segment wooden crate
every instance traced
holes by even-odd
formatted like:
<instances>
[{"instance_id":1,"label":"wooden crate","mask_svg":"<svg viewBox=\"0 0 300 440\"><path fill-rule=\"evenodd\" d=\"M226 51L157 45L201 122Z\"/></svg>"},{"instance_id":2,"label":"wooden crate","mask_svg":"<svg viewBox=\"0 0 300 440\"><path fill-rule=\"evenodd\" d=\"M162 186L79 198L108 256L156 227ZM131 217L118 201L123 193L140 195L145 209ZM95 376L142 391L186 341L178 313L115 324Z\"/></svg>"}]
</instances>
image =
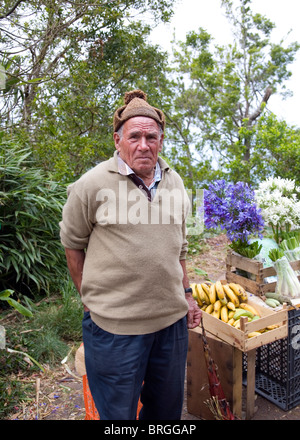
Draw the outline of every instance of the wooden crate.
<instances>
[{"instance_id":1,"label":"wooden crate","mask_svg":"<svg viewBox=\"0 0 300 440\"><path fill-rule=\"evenodd\" d=\"M255 386L256 348L247 353L247 386L244 394L243 391L243 352L229 344L222 341L218 338L206 332L206 339L208 343L211 356L215 363L220 381L223 390L227 401L234 415L239 419L251 419L255 412ZM206 420L214 420L214 416L206 404L206 401L211 398L209 387L208 372L205 358L203 345L202 332L200 326L189 330L189 348L187 358L187 408L189 413ZM244 404L242 409L242 400Z\"/></svg>"},{"instance_id":2,"label":"wooden crate","mask_svg":"<svg viewBox=\"0 0 300 440\"><path fill-rule=\"evenodd\" d=\"M262 263L242 256L232 251L228 251L226 261L226 278L228 283L232 282L240 284L247 291L259 296L263 296L267 292L275 292L276 286L276 282L266 283L264 279L276 275L276 270L272 267L264 268ZM292 268L295 270L300 270L300 260L298 260L290 263ZM256 279L251 279L236 273L237 269L251 274L251 277ZM300 281L300 276L297 277Z\"/></svg>"},{"instance_id":3,"label":"wooden crate","mask_svg":"<svg viewBox=\"0 0 300 440\"><path fill-rule=\"evenodd\" d=\"M205 330L221 340L226 342L243 352L247 352L256 348L274 341L280 339L287 337L288 333L288 308L283 306L281 310L275 311L264 305L262 301L258 298L253 299L249 298L247 303L254 306L261 316L260 319L248 322L247 318L241 318L241 329L238 329L207 313L203 312L203 322ZM278 328L262 333L258 336L249 338L249 333L261 330L272 325L278 325ZM261 301L262 305L259 304Z\"/></svg>"},{"instance_id":4,"label":"wooden crate","mask_svg":"<svg viewBox=\"0 0 300 440\"><path fill-rule=\"evenodd\" d=\"M214 420L214 415L207 406L205 402L211 398L209 389L208 372L204 352L202 335L200 327L196 327L195 329L189 330L189 346L187 358L187 407L188 413L205 420ZM221 384L227 400L234 413L239 416L241 415L241 410L240 406L241 402L242 366L242 353L235 349L230 345L211 335L207 335L207 341L210 349L211 355L217 366ZM240 352L240 362L237 369L234 355L234 351Z\"/></svg>"}]
</instances>

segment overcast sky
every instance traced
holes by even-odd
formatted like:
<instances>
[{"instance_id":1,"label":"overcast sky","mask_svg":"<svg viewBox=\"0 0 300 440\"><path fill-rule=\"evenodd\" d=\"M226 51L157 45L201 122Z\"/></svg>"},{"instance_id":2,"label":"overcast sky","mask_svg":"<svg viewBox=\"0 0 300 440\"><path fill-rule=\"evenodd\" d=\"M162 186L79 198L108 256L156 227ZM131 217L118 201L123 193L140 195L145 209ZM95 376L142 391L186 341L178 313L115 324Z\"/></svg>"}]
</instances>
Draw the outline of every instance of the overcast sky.
<instances>
[{"instance_id":1,"label":"overcast sky","mask_svg":"<svg viewBox=\"0 0 300 440\"><path fill-rule=\"evenodd\" d=\"M164 50L171 50L171 42L174 31L176 40L184 40L186 33L192 30L196 31L201 27L207 30L214 38L216 43L225 44L233 40L230 30L230 26L224 15L224 10L221 6L221 0L177 0L176 6L174 7L175 13L170 24L164 25L160 25L152 34L152 42L161 45ZM286 40L286 44L295 41L300 42L300 27L299 23L300 15L300 0L252 0L251 8L253 12L260 13L275 23L276 27L271 35L272 41L276 44L292 30ZM288 123L300 127L300 113L299 109L300 101L300 52L299 50L296 61L289 67L293 74L292 78L286 83L287 88L293 91L293 97L282 100L280 97L272 96L269 102L269 108L280 118L285 119Z\"/></svg>"}]
</instances>

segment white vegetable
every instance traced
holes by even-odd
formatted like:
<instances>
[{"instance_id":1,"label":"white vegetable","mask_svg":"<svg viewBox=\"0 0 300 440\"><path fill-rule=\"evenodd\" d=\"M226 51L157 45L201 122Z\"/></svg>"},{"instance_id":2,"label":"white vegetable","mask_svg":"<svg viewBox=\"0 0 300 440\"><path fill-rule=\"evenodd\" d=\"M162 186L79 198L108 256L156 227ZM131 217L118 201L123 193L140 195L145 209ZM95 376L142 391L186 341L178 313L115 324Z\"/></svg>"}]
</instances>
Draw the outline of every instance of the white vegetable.
<instances>
[{"instance_id":1,"label":"white vegetable","mask_svg":"<svg viewBox=\"0 0 300 440\"><path fill-rule=\"evenodd\" d=\"M290 265L289 262L285 256L282 257L274 262L274 267L277 273L277 278L276 293L287 296L293 298L300 297L300 284L295 272Z\"/></svg>"}]
</instances>

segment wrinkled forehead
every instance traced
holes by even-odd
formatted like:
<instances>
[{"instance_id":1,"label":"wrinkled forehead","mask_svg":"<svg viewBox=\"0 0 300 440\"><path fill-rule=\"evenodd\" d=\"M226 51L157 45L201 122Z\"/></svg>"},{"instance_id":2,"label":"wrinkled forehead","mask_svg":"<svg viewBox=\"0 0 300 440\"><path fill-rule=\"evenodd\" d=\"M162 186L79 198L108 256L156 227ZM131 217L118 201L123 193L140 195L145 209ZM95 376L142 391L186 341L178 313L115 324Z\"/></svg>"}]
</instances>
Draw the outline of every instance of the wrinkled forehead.
<instances>
[{"instance_id":1,"label":"wrinkled forehead","mask_svg":"<svg viewBox=\"0 0 300 440\"><path fill-rule=\"evenodd\" d=\"M161 130L161 128L157 122L153 119L149 117L143 117L137 116L139 117L135 117L128 119L123 125L123 130L127 133L135 132L154 133L160 134Z\"/></svg>"}]
</instances>

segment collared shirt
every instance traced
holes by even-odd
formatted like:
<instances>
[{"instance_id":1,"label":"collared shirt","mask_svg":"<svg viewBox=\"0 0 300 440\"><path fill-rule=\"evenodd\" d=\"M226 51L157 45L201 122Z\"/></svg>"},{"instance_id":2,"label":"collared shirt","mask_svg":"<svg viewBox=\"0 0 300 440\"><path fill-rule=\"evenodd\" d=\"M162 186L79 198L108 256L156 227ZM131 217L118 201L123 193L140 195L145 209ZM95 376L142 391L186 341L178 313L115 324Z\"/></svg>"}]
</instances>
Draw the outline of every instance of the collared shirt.
<instances>
[{"instance_id":1,"label":"collared shirt","mask_svg":"<svg viewBox=\"0 0 300 440\"><path fill-rule=\"evenodd\" d=\"M145 192L150 202L154 198L158 184L161 180L162 173L161 168L158 162L156 164L154 176L149 186L146 186L143 180L135 174L133 170L126 164L118 153L118 170L121 175L125 175L132 179L132 180L138 188Z\"/></svg>"}]
</instances>

